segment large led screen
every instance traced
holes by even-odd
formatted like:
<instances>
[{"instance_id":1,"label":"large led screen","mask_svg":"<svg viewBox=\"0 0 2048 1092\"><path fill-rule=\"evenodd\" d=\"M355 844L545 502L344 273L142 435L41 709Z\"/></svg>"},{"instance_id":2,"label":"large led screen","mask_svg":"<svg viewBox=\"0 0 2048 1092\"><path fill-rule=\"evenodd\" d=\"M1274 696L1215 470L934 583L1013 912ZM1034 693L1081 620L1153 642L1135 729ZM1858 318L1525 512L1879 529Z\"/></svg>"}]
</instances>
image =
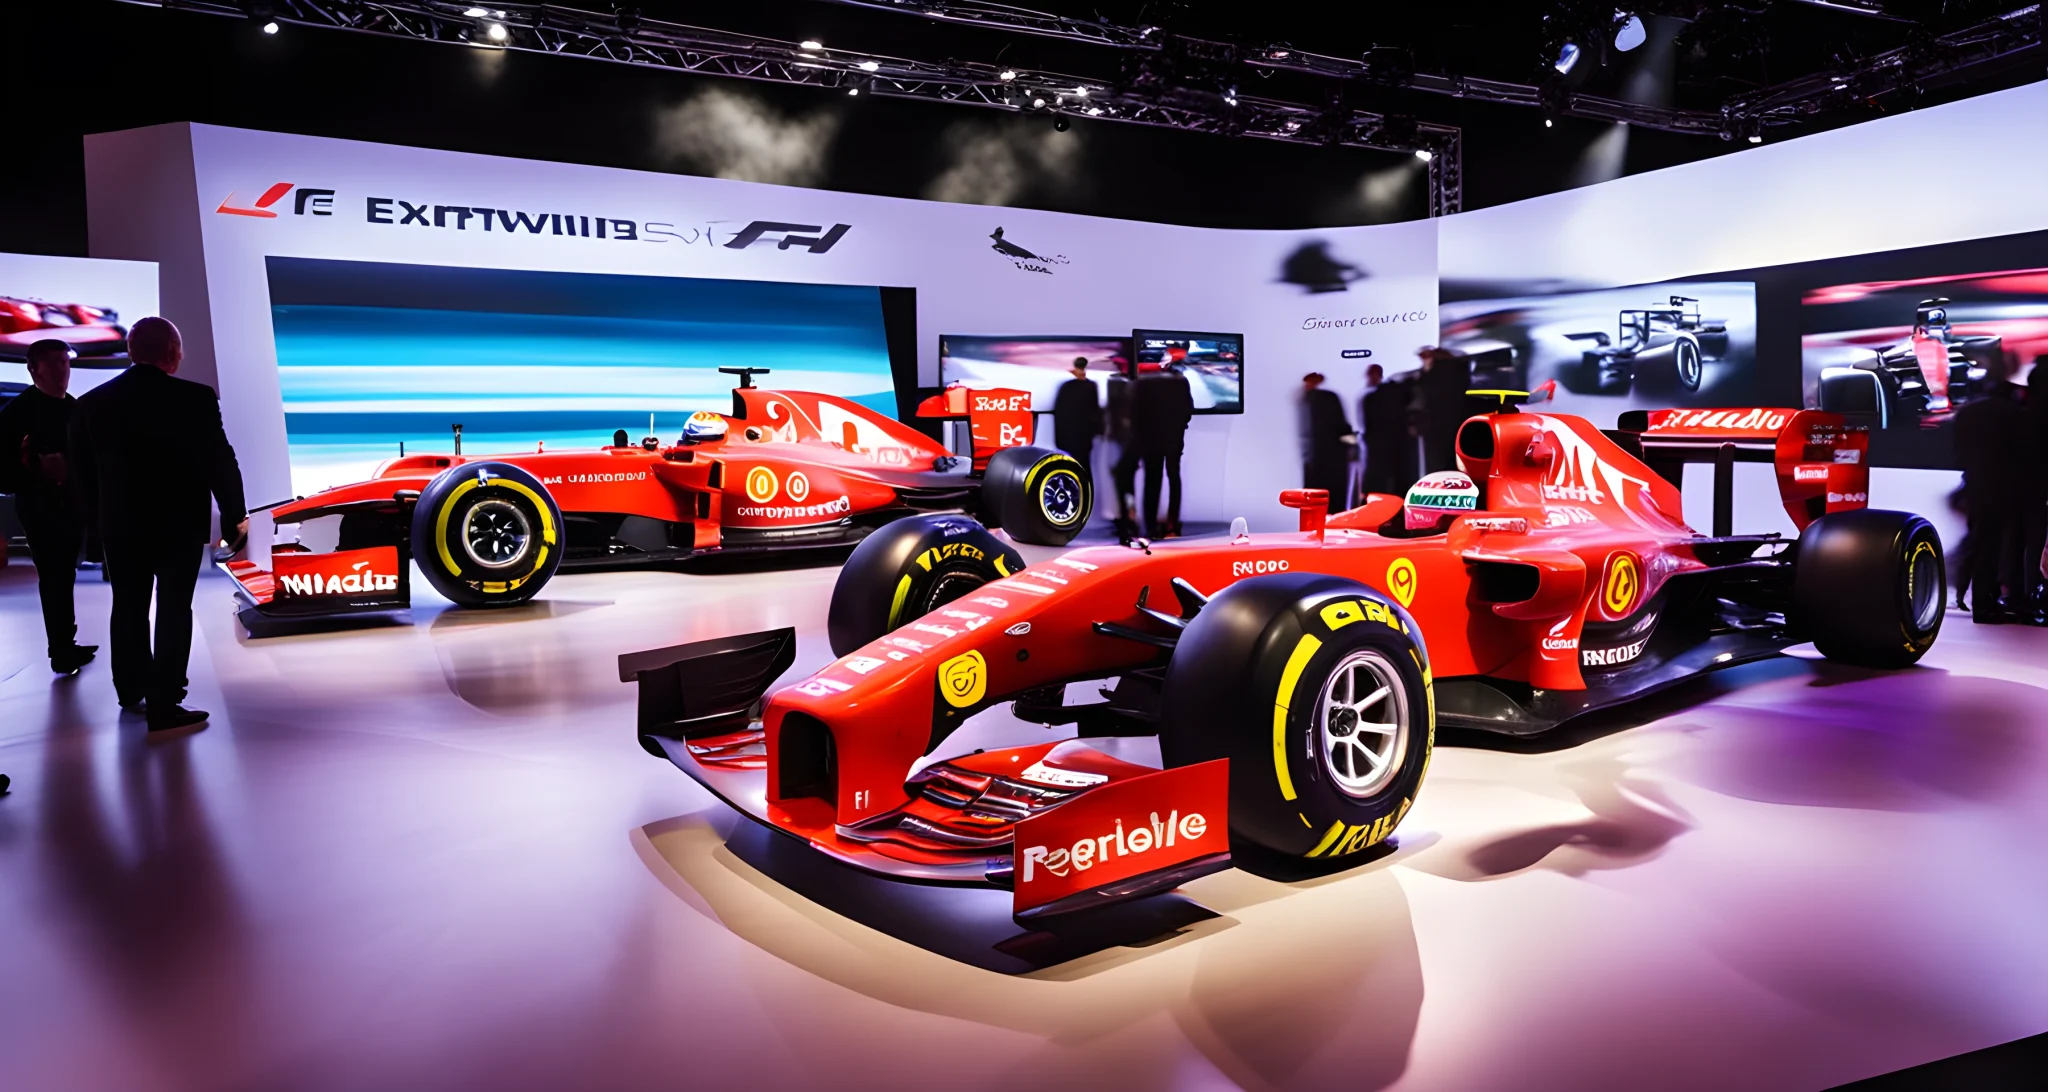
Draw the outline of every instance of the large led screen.
<instances>
[{"instance_id":1,"label":"large led screen","mask_svg":"<svg viewBox=\"0 0 2048 1092\"><path fill-rule=\"evenodd\" d=\"M747 366L771 369L760 385L834 394L897 413L882 293L877 287L425 266L274 257L267 259L272 319L295 492L302 493L367 476L384 460L405 452L450 451L460 423L464 454L529 452L541 447L594 447L607 443L617 429L671 439L694 410L730 411L733 378L717 368Z\"/></svg>"},{"instance_id":2,"label":"large led screen","mask_svg":"<svg viewBox=\"0 0 2048 1092\"><path fill-rule=\"evenodd\" d=\"M1806 291L1801 309L1803 395L1806 406L1842 412L1888 431L1940 432L1966 403L1983 396L1992 385L2023 376L2036 357L2048 351L2048 268L2012 270L1832 285Z\"/></svg>"},{"instance_id":3,"label":"large led screen","mask_svg":"<svg viewBox=\"0 0 2048 1092\"><path fill-rule=\"evenodd\" d=\"M1120 336L1037 335L1027 336L991 336L947 334L940 338L940 371L942 384L961 383L973 389L1008 388L1029 392L1035 412L1051 412L1059 386L1072 377L1070 369L1076 359L1085 360L1091 380L1104 389L1110 376L1127 368L1128 338Z\"/></svg>"},{"instance_id":4,"label":"large led screen","mask_svg":"<svg viewBox=\"0 0 2048 1092\"><path fill-rule=\"evenodd\" d=\"M1134 379L1156 371L1177 371L1189 385L1194 414L1238 414L1244 412L1244 347L1242 335L1150 330L1135 330L1132 337Z\"/></svg>"},{"instance_id":5,"label":"large led screen","mask_svg":"<svg viewBox=\"0 0 2048 1092\"><path fill-rule=\"evenodd\" d=\"M1756 286L1749 281L1673 281L1632 287L1585 290L1548 282L1445 282L1439 307L1442 346L1460 354L1471 365L1473 388L1532 390L1554 383L1548 407L1585 417L1602 427L1612 427L1621 412L1634 409L1757 405L1763 392L1758 373Z\"/></svg>"}]
</instances>

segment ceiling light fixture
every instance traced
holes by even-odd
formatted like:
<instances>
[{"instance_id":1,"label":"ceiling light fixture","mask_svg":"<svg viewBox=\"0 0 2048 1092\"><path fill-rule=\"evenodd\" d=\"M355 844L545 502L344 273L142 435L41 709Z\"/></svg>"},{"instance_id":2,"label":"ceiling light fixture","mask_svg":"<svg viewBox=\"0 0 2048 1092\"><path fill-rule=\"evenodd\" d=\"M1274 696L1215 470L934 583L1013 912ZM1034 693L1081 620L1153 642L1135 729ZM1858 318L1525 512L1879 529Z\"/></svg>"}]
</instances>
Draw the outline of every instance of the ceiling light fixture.
<instances>
[{"instance_id":1,"label":"ceiling light fixture","mask_svg":"<svg viewBox=\"0 0 2048 1092\"><path fill-rule=\"evenodd\" d=\"M1016 79L1018 75L1016 71L1007 69L1000 72L998 76L999 80L1007 82Z\"/></svg>"},{"instance_id":2,"label":"ceiling light fixture","mask_svg":"<svg viewBox=\"0 0 2048 1092\"><path fill-rule=\"evenodd\" d=\"M261 28L262 32L267 35L274 35L278 33L279 29L279 24L274 21L266 21Z\"/></svg>"},{"instance_id":3,"label":"ceiling light fixture","mask_svg":"<svg viewBox=\"0 0 2048 1092\"><path fill-rule=\"evenodd\" d=\"M879 70L880 64L875 61L870 60L862 62L858 65L859 69L865 72L875 72Z\"/></svg>"},{"instance_id":4,"label":"ceiling light fixture","mask_svg":"<svg viewBox=\"0 0 2048 1092\"><path fill-rule=\"evenodd\" d=\"M1614 46L1617 51L1628 52L1644 44L1648 35L1640 16L1632 13L1617 11L1616 18L1620 25L1614 37Z\"/></svg>"},{"instance_id":5,"label":"ceiling light fixture","mask_svg":"<svg viewBox=\"0 0 2048 1092\"><path fill-rule=\"evenodd\" d=\"M1566 42L1562 47L1552 67L1560 74L1568 74L1580 58L1581 51L1579 46L1571 42Z\"/></svg>"},{"instance_id":6,"label":"ceiling light fixture","mask_svg":"<svg viewBox=\"0 0 2048 1092\"><path fill-rule=\"evenodd\" d=\"M806 39L799 43L799 47L804 50L817 51L822 50L825 48L821 42L815 39Z\"/></svg>"},{"instance_id":7,"label":"ceiling light fixture","mask_svg":"<svg viewBox=\"0 0 2048 1092\"><path fill-rule=\"evenodd\" d=\"M501 23L492 22L486 29L487 37L496 42L505 42L509 36L509 30Z\"/></svg>"},{"instance_id":8,"label":"ceiling light fixture","mask_svg":"<svg viewBox=\"0 0 2048 1092\"><path fill-rule=\"evenodd\" d=\"M1427 149L1416 149L1413 154L1420 161L1427 163L1433 160L1433 153Z\"/></svg>"},{"instance_id":9,"label":"ceiling light fixture","mask_svg":"<svg viewBox=\"0 0 2048 1092\"><path fill-rule=\"evenodd\" d=\"M490 13L485 9L476 7L472 7L467 9L463 12L464 16L470 18L483 18Z\"/></svg>"}]
</instances>

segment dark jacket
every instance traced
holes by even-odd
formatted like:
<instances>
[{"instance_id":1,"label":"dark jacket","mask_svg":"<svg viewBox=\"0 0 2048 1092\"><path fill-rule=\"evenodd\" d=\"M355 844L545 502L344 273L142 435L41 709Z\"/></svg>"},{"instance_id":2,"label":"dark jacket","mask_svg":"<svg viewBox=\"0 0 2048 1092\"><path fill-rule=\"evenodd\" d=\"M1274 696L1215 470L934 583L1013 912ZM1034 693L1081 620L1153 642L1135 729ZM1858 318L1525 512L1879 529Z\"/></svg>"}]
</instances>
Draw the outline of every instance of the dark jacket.
<instances>
[{"instance_id":1,"label":"dark jacket","mask_svg":"<svg viewBox=\"0 0 2048 1092\"><path fill-rule=\"evenodd\" d=\"M19 510L34 508L57 513L70 510L64 488L45 480L40 469L40 456L65 453L75 400L68 395L54 399L32 386L0 409L0 493L15 494Z\"/></svg>"},{"instance_id":2,"label":"dark jacket","mask_svg":"<svg viewBox=\"0 0 2048 1092\"><path fill-rule=\"evenodd\" d=\"M1103 417L1099 391L1092 379L1074 378L1065 382L1058 388L1053 409L1055 442L1064 451L1086 453L1103 430Z\"/></svg>"},{"instance_id":3,"label":"dark jacket","mask_svg":"<svg viewBox=\"0 0 2048 1092\"><path fill-rule=\"evenodd\" d=\"M1175 370L1143 375L1134 386L1131 403L1134 443L1143 454L1176 455L1183 451L1185 432L1193 413L1192 393L1185 376Z\"/></svg>"},{"instance_id":4,"label":"dark jacket","mask_svg":"<svg viewBox=\"0 0 2048 1092\"><path fill-rule=\"evenodd\" d=\"M1320 466L1334 464L1340 466L1350 460L1354 448L1343 441L1354 435L1340 399L1334 392L1317 388L1303 391L1305 422L1305 462Z\"/></svg>"},{"instance_id":5,"label":"dark jacket","mask_svg":"<svg viewBox=\"0 0 2048 1092\"><path fill-rule=\"evenodd\" d=\"M220 509L222 533L232 537L234 528L246 515L243 485L235 453L225 435L216 392L204 384L179 379L149 365L133 365L121 375L79 398L70 433L70 476L78 489L88 526L95 526L102 538L204 543L209 540L209 495Z\"/></svg>"},{"instance_id":6,"label":"dark jacket","mask_svg":"<svg viewBox=\"0 0 2048 1092\"><path fill-rule=\"evenodd\" d=\"M1956 451L1963 471L1967 502L1972 512L2016 507L2028 498L2030 471L2037 443L2030 413L2017 399L2018 389L2009 383L1999 383L1983 396L1967 402L1955 413L1954 424Z\"/></svg>"}]
</instances>

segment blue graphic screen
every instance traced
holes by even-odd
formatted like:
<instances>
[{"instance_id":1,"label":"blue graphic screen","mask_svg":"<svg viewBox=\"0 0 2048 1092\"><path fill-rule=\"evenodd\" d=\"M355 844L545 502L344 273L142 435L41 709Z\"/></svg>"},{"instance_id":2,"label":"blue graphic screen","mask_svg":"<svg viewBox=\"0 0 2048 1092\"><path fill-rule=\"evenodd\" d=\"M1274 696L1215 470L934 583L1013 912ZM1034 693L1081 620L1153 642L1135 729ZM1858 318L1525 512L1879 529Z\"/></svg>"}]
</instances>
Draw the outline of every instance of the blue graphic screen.
<instances>
[{"instance_id":1,"label":"blue graphic screen","mask_svg":"<svg viewBox=\"0 0 2048 1092\"><path fill-rule=\"evenodd\" d=\"M463 425L463 452L472 455L602 446L621 428L635 441L649 432L672 441L691 411L729 411L735 380L717 367L769 367L759 385L840 395L893 415L896 408L881 296L877 287L462 268L273 257L268 260L272 319L295 492L303 493L364 478L398 453L450 452L455 424Z\"/></svg>"}]
</instances>

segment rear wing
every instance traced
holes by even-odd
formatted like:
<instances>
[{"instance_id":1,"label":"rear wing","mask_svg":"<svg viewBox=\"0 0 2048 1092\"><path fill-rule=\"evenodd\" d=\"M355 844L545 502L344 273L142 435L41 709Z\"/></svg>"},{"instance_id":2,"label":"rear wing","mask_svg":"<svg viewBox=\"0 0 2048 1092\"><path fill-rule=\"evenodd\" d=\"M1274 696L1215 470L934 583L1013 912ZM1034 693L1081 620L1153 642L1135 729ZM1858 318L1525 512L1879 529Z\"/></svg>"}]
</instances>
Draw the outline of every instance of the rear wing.
<instances>
[{"instance_id":1,"label":"rear wing","mask_svg":"<svg viewBox=\"0 0 2048 1092\"><path fill-rule=\"evenodd\" d=\"M1794 524L1801 530L1823 514L1866 507L1868 496L1868 427L1849 424L1841 415L1814 410L1751 408L1743 409L1673 409L1624 412L1610 435L1673 485L1680 485L1686 463L1714 463L1713 536L1724 537L1732 533L1734 462L1769 462L1775 466L1781 501Z\"/></svg>"},{"instance_id":2,"label":"rear wing","mask_svg":"<svg viewBox=\"0 0 2048 1092\"><path fill-rule=\"evenodd\" d=\"M1029 392L1007 388L973 389L957 384L921 401L916 416L927 418L964 418L968 419L972 443L972 465L975 472L984 471L991 455L1005 448L1029 445L1033 439L1033 412Z\"/></svg>"}]
</instances>

